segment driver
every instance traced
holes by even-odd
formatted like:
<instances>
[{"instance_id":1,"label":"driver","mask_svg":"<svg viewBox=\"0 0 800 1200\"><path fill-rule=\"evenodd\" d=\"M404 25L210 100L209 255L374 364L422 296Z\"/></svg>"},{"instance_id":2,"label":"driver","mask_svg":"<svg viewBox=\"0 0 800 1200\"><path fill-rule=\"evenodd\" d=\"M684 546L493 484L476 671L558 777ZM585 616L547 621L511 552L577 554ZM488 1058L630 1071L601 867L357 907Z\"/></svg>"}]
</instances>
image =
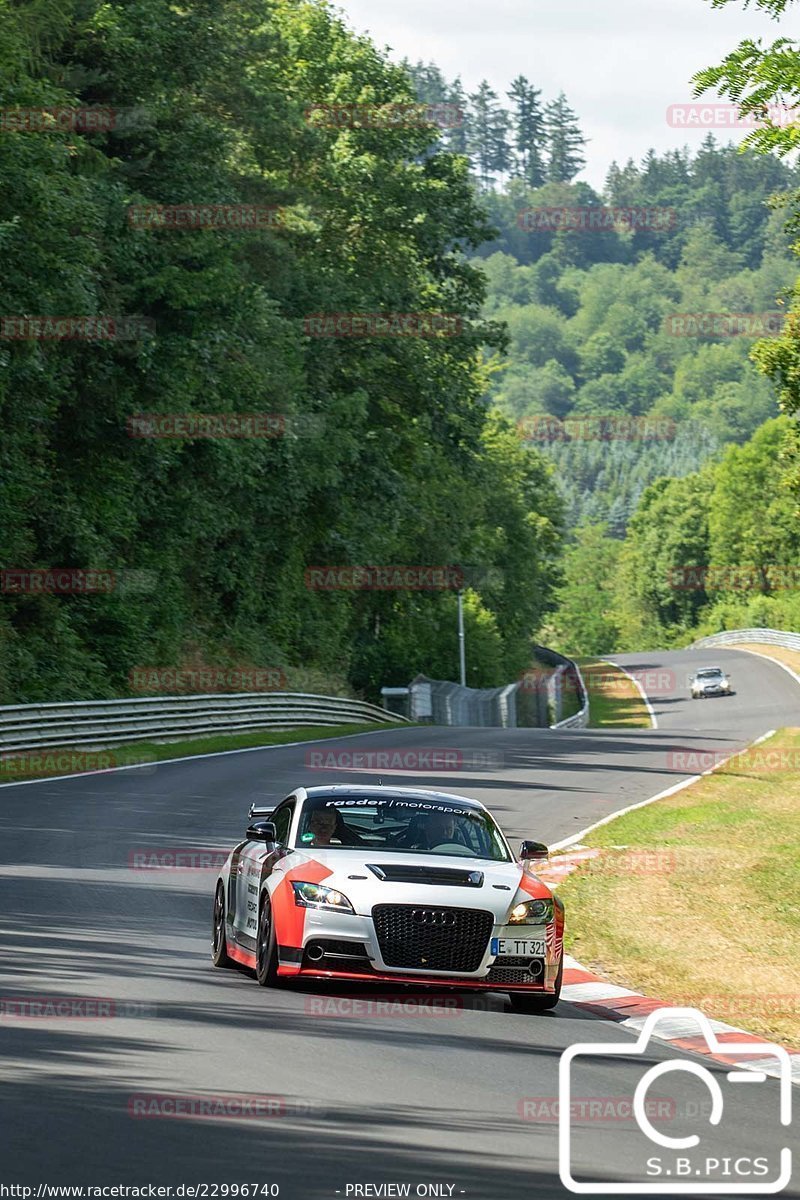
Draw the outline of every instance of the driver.
<instances>
[{"instance_id":1,"label":"driver","mask_svg":"<svg viewBox=\"0 0 800 1200\"><path fill-rule=\"evenodd\" d=\"M314 809L309 815L306 824L307 834L313 835L313 842L307 843L319 847L325 847L337 845L360 845L360 840L347 825L343 819L341 813L335 808L322 807Z\"/></svg>"},{"instance_id":2,"label":"driver","mask_svg":"<svg viewBox=\"0 0 800 1200\"><path fill-rule=\"evenodd\" d=\"M339 816L337 810L325 808L314 809L308 818L307 827L308 832L312 834L314 839L313 844L317 846L330 846L334 837L338 834Z\"/></svg>"},{"instance_id":3,"label":"driver","mask_svg":"<svg viewBox=\"0 0 800 1200\"><path fill-rule=\"evenodd\" d=\"M417 819L410 824L407 844L410 849L432 849L440 845L457 842L462 844L464 840L455 817L452 813L441 811L435 811Z\"/></svg>"},{"instance_id":4,"label":"driver","mask_svg":"<svg viewBox=\"0 0 800 1200\"><path fill-rule=\"evenodd\" d=\"M428 818L423 827L424 835L430 848L446 843L450 843L456 840L457 827L453 814L445 812L434 812Z\"/></svg>"}]
</instances>

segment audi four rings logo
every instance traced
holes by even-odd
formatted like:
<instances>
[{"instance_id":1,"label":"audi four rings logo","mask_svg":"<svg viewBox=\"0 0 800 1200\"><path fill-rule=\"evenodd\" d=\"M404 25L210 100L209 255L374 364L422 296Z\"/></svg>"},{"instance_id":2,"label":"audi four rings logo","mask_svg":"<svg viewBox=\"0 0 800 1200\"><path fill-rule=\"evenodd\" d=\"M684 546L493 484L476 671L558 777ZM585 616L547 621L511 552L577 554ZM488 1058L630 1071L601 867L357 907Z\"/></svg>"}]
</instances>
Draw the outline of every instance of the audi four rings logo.
<instances>
[{"instance_id":1,"label":"audi four rings logo","mask_svg":"<svg viewBox=\"0 0 800 1200\"><path fill-rule=\"evenodd\" d=\"M412 917L417 923L429 925L446 926L453 926L456 922L456 914L450 911L446 911L429 909L418 909L413 911Z\"/></svg>"}]
</instances>

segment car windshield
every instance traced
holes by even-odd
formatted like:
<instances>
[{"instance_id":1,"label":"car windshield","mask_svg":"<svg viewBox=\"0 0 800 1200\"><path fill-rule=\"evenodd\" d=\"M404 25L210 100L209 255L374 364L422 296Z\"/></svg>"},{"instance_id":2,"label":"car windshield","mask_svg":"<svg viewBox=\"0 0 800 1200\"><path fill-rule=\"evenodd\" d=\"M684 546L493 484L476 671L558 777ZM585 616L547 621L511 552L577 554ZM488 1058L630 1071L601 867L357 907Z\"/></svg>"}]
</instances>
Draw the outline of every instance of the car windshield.
<instances>
[{"instance_id":1,"label":"car windshield","mask_svg":"<svg viewBox=\"0 0 800 1200\"><path fill-rule=\"evenodd\" d=\"M323 847L331 849L359 847L435 855L452 855L498 861L511 861L504 839L491 816L485 811L461 806L456 802L450 805L407 797L381 798L329 797L309 798L304 807L299 829L297 845L303 848Z\"/></svg>"},{"instance_id":2,"label":"car windshield","mask_svg":"<svg viewBox=\"0 0 800 1200\"><path fill-rule=\"evenodd\" d=\"M709 668L698 671L697 678L702 679L719 677L723 675L722 669L718 668Z\"/></svg>"}]
</instances>

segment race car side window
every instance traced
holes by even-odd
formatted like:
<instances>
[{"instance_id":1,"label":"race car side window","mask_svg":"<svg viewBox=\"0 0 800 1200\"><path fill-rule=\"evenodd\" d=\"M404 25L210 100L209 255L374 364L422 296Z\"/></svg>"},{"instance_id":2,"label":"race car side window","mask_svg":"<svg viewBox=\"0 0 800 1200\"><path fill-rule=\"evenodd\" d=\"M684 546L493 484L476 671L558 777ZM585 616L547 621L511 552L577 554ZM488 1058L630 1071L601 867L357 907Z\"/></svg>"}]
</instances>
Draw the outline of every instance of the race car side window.
<instances>
[{"instance_id":1,"label":"race car side window","mask_svg":"<svg viewBox=\"0 0 800 1200\"><path fill-rule=\"evenodd\" d=\"M288 843L288 836L294 810L294 801L281 804L273 815L272 819L276 830L276 839L278 844L285 845Z\"/></svg>"}]
</instances>

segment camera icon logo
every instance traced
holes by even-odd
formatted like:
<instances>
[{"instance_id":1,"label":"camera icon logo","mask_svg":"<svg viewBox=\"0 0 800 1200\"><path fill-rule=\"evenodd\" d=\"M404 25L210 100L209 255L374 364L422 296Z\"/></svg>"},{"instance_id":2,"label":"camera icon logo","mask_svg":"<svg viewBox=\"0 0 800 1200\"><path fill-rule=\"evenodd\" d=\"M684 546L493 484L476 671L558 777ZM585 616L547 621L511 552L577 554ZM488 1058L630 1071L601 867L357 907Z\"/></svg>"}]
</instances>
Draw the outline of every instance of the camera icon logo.
<instances>
[{"instance_id":1,"label":"camera icon logo","mask_svg":"<svg viewBox=\"0 0 800 1200\"><path fill-rule=\"evenodd\" d=\"M777 1088L777 1122L780 1127L791 1124L792 1068L788 1052L781 1046L764 1042L720 1042L708 1017L693 1008L661 1008L649 1014L635 1043L575 1043L562 1054L559 1067L559 1173L563 1186L572 1193L588 1195L763 1195L781 1192L792 1180L792 1152L788 1146L778 1147L769 1155L762 1144L750 1154L722 1157L707 1137L721 1124L737 1085L769 1085L759 1100L769 1105ZM612 1178L613 1165L598 1168L594 1152L581 1154L579 1131L575 1126L574 1083L581 1066L596 1073L601 1059L629 1078L638 1057L644 1057L659 1025L668 1026L673 1037L702 1036L711 1054L719 1054L734 1062L714 1071L690 1058L674 1057L653 1063L638 1079L632 1097L632 1110L637 1128L637 1143L622 1147L626 1179ZM700 1133L682 1129L680 1137L654 1127L649 1115L648 1093L655 1082L675 1086L686 1096L688 1080L693 1094L705 1087L707 1094ZM758 1064L746 1066L755 1059L771 1060L769 1076ZM697 1116L698 1103L684 1104L683 1110ZM595 1171L584 1164L590 1158ZM732 1086L723 1088L720 1079ZM753 1100L748 1087L747 1100Z\"/></svg>"}]
</instances>

